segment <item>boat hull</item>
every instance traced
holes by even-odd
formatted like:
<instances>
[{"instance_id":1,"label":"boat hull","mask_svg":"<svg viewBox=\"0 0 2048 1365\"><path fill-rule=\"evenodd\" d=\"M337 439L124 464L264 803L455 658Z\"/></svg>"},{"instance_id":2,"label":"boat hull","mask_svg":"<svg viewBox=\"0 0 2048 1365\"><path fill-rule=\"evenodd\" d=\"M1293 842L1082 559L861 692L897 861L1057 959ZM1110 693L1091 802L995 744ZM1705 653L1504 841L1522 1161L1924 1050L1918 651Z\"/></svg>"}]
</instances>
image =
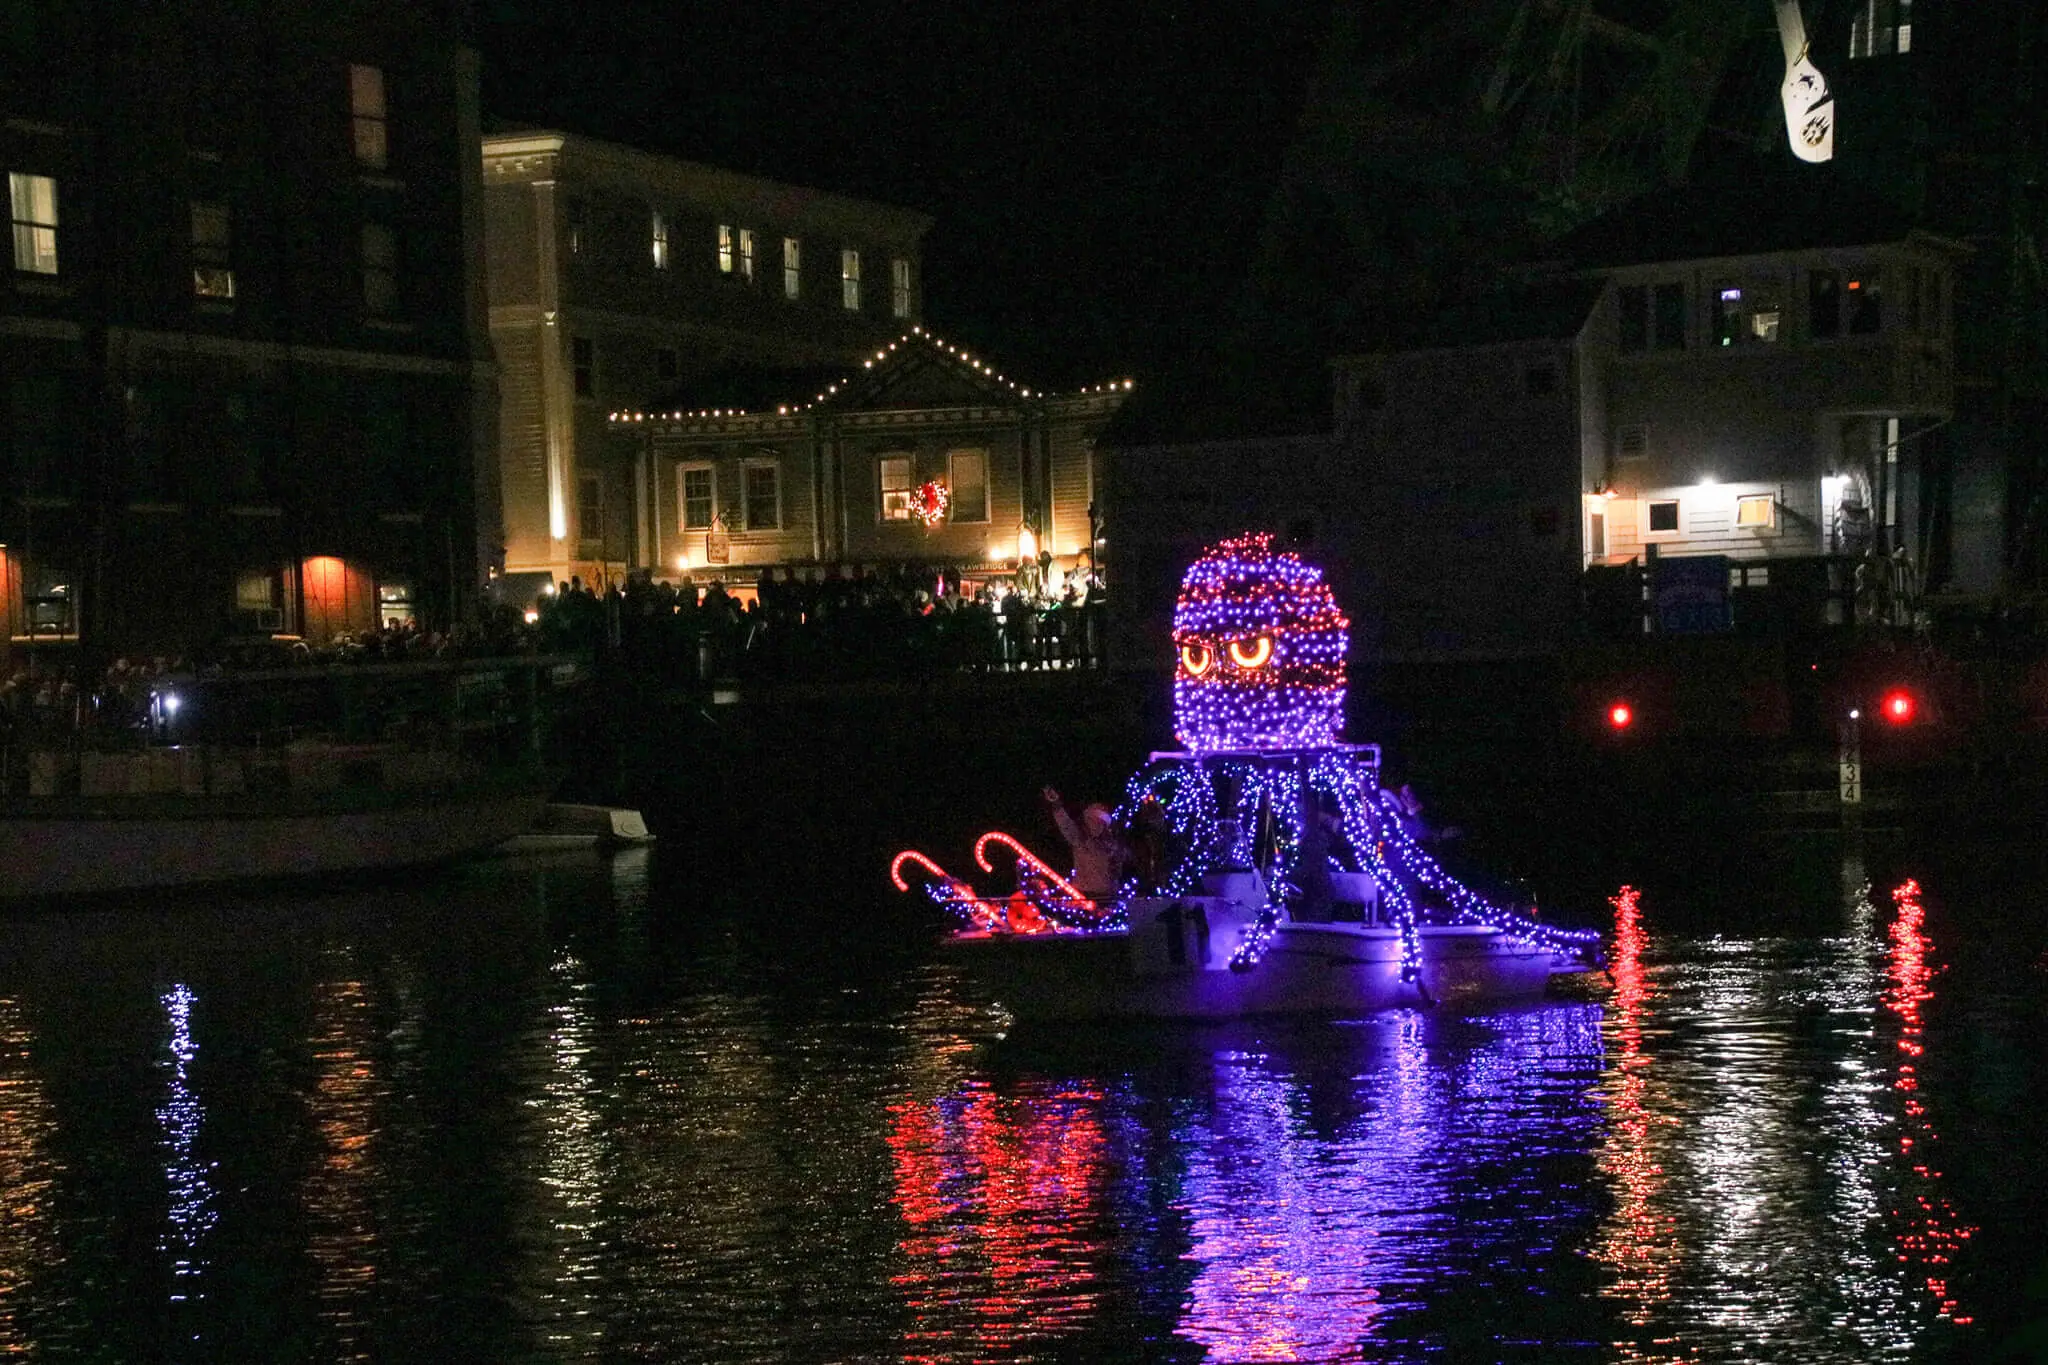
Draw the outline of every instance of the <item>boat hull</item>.
<instances>
[{"instance_id":1,"label":"boat hull","mask_svg":"<svg viewBox=\"0 0 2048 1365\"><path fill-rule=\"evenodd\" d=\"M1282 923L1258 962L1243 972L1228 969L1246 919L1229 906L1209 907L1196 934L1173 911L1145 901L1133 908L1134 931L1029 934L969 933L950 936L943 950L980 994L1022 1022L1107 1018L1216 1019L1291 1014L1350 1017L1401 1007L1471 1008L1542 996L1553 972L1567 969L1548 948L1487 925L1419 926L1419 974L1404 981L1401 933L1392 924Z\"/></svg>"},{"instance_id":2,"label":"boat hull","mask_svg":"<svg viewBox=\"0 0 2048 1365\"><path fill-rule=\"evenodd\" d=\"M489 849L533 825L548 795L540 785L488 784L476 787L369 802L280 800L272 806L226 809L212 798L145 798L44 814L27 809L0 819L0 902L13 903L235 882L334 876L398 869L448 861Z\"/></svg>"}]
</instances>

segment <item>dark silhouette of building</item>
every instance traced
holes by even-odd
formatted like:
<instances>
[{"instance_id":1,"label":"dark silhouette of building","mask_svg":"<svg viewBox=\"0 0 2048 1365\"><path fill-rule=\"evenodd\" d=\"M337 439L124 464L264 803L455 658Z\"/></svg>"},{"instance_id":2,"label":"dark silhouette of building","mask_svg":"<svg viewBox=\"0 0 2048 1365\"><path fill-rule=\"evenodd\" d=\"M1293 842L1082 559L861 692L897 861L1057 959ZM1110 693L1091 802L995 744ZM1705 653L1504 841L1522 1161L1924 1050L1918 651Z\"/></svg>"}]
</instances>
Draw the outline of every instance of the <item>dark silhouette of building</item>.
<instances>
[{"instance_id":1,"label":"dark silhouette of building","mask_svg":"<svg viewBox=\"0 0 2048 1365\"><path fill-rule=\"evenodd\" d=\"M460 618L496 551L495 398L484 317L477 77L466 4L288 0L256 6L217 0L162 6L11 0L0 23L0 155L12 216L10 258L0 281L0 609L12 648L117 653L204 651L238 635L300 634L316 639L409 617L433 627Z\"/></svg>"}]
</instances>

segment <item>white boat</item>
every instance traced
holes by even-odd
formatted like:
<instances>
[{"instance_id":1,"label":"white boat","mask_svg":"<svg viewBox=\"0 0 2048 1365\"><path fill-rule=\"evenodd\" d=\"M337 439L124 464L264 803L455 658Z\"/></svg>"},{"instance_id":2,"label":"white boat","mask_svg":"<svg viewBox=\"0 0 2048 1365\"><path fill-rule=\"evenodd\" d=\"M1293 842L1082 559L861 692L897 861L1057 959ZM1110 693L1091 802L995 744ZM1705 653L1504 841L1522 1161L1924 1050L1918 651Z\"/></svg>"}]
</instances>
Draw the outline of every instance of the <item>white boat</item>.
<instances>
[{"instance_id":1,"label":"white boat","mask_svg":"<svg viewBox=\"0 0 2048 1365\"><path fill-rule=\"evenodd\" d=\"M1058 927L1019 933L1000 923L957 931L942 941L942 953L984 998L1022 1022L1120 1018L1211 1020L1282 1014L1354 1017L1405 1006L1459 1010L1541 997L1554 975L1580 973L1594 965L1589 951L1509 926L1486 923L1400 924L1385 917L1368 873L1345 877L1357 916L1310 922L1281 916L1271 922L1264 950L1248 961L1246 942L1271 911L1261 877L1249 872L1211 875L1199 896L1132 898L1118 928Z\"/></svg>"},{"instance_id":2,"label":"white boat","mask_svg":"<svg viewBox=\"0 0 2048 1365\"><path fill-rule=\"evenodd\" d=\"M104 790L104 772L82 792L14 797L0 807L0 902L9 904L269 879L312 878L393 870L444 862L487 850L532 827L547 801L549 783L531 772L497 773L418 762L418 756L391 756L379 770L389 781L339 781L334 765L300 763L301 782L276 790L221 790L149 780L178 769L157 753L137 755L116 774L129 780L118 790ZM363 778L362 749L350 749L351 776Z\"/></svg>"},{"instance_id":3,"label":"white boat","mask_svg":"<svg viewBox=\"0 0 2048 1365\"><path fill-rule=\"evenodd\" d=\"M1541 995L1552 977L1598 966L1598 934L1539 923L1532 913L1489 901L1448 874L1415 838L1416 807L1381 788L1378 747L1341 741L1348 626L1319 570L1256 532L1212 545L1186 572L1174 616L1176 733L1188 749L1153 755L1110 820L1146 848L1150 886L1110 889L1115 838L1059 820L1100 885L1093 899L1007 834L985 834L973 851L981 871L992 872L988 847L1006 845L1019 859L1017 890L992 899L914 850L899 854L890 871L897 888L910 890L905 867L921 869L927 894L963 922L942 947L977 989L1020 1021L1109 1018L1220 1019L1267 1014L1356 1015L1402 1006L1471 1007Z\"/></svg>"}]
</instances>

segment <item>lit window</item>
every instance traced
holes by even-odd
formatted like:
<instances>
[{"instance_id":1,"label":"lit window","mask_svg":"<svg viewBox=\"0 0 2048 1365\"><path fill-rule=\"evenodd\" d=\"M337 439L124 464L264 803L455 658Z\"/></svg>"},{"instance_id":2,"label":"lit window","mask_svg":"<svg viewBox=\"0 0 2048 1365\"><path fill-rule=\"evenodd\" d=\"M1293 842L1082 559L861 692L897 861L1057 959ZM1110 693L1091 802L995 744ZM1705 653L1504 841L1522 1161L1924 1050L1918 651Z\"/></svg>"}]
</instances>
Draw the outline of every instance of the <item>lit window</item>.
<instances>
[{"instance_id":1,"label":"lit window","mask_svg":"<svg viewBox=\"0 0 2048 1365\"><path fill-rule=\"evenodd\" d=\"M410 580L379 581L377 588L380 623L385 626L397 626L413 622L417 620L414 589Z\"/></svg>"},{"instance_id":2,"label":"lit window","mask_svg":"<svg viewBox=\"0 0 2048 1365\"><path fill-rule=\"evenodd\" d=\"M37 274L54 275L58 273L57 238L58 215L56 180L47 176L9 172L9 181L13 235L14 268L18 271Z\"/></svg>"},{"instance_id":3,"label":"lit window","mask_svg":"<svg viewBox=\"0 0 2048 1365\"><path fill-rule=\"evenodd\" d=\"M718 228L718 239L717 248L719 269L721 273L731 275L735 269L735 253L734 230L731 225L721 224Z\"/></svg>"},{"instance_id":4,"label":"lit window","mask_svg":"<svg viewBox=\"0 0 2048 1365\"><path fill-rule=\"evenodd\" d=\"M878 481L880 492L880 514L883 521L908 521L911 516L910 505L912 460L907 456L884 456L878 462Z\"/></svg>"},{"instance_id":5,"label":"lit window","mask_svg":"<svg viewBox=\"0 0 2048 1365\"><path fill-rule=\"evenodd\" d=\"M1775 499L1768 495L1739 497L1737 504L1736 524L1739 528L1768 529L1774 525Z\"/></svg>"},{"instance_id":6,"label":"lit window","mask_svg":"<svg viewBox=\"0 0 2048 1365\"><path fill-rule=\"evenodd\" d=\"M397 311L398 299L397 276L397 244L394 232L387 224L364 224L361 231L361 245L363 268L363 298L366 312L373 316L387 316Z\"/></svg>"},{"instance_id":7,"label":"lit window","mask_svg":"<svg viewBox=\"0 0 2048 1365\"><path fill-rule=\"evenodd\" d=\"M651 251L654 268L658 270L666 270L669 266L669 237L668 224L659 210L651 210Z\"/></svg>"},{"instance_id":8,"label":"lit window","mask_svg":"<svg viewBox=\"0 0 2048 1365\"><path fill-rule=\"evenodd\" d=\"M892 316L901 319L912 317L912 286L911 261L901 258L892 259Z\"/></svg>"},{"instance_id":9,"label":"lit window","mask_svg":"<svg viewBox=\"0 0 2048 1365\"><path fill-rule=\"evenodd\" d=\"M743 228L738 231L739 263L739 273L742 278L751 283L755 277L755 235L752 229Z\"/></svg>"},{"instance_id":10,"label":"lit window","mask_svg":"<svg viewBox=\"0 0 2048 1365\"><path fill-rule=\"evenodd\" d=\"M1912 39L1911 0L1861 0L1852 13L1849 57L1853 59L1910 53Z\"/></svg>"},{"instance_id":11,"label":"lit window","mask_svg":"<svg viewBox=\"0 0 2048 1365\"><path fill-rule=\"evenodd\" d=\"M1648 531L1652 533L1667 533L1676 532L1679 528L1679 503L1675 500L1650 502L1648 508Z\"/></svg>"},{"instance_id":12,"label":"lit window","mask_svg":"<svg viewBox=\"0 0 2048 1365\"><path fill-rule=\"evenodd\" d=\"M604 538L603 480L599 475L586 474L579 477L578 516L578 532L581 540L601 542Z\"/></svg>"},{"instance_id":13,"label":"lit window","mask_svg":"<svg viewBox=\"0 0 2048 1365\"><path fill-rule=\"evenodd\" d=\"M861 306L861 263L859 251L849 248L841 250L842 303L845 310L858 311Z\"/></svg>"},{"instance_id":14,"label":"lit window","mask_svg":"<svg viewBox=\"0 0 2048 1365\"><path fill-rule=\"evenodd\" d=\"M779 470L773 462L748 463L744 469L744 493L746 530L775 530L780 527Z\"/></svg>"},{"instance_id":15,"label":"lit window","mask_svg":"<svg viewBox=\"0 0 2048 1365\"><path fill-rule=\"evenodd\" d=\"M782 247L783 281L785 298L796 299L800 296L801 271L800 243L796 237L784 237Z\"/></svg>"},{"instance_id":16,"label":"lit window","mask_svg":"<svg viewBox=\"0 0 2048 1365\"><path fill-rule=\"evenodd\" d=\"M708 531L713 525L715 502L715 480L713 467L708 465L682 466L678 488L680 527L682 531L703 530Z\"/></svg>"},{"instance_id":17,"label":"lit window","mask_svg":"<svg viewBox=\"0 0 2048 1365\"><path fill-rule=\"evenodd\" d=\"M354 155L359 166L382 171L388 164L388 130L384 71L374 66L354 64L349 67L349 77Z\"/></svg>"},{"instance_id":18,"label":"lit window","mask_svg":"<svg viewBox=\"0 0 2048 1365\"><path fill-rule=\"evenodd\" d=\"M985 522L989 521L987 462L986 452L978 451L954 451L949 454L949 517L952 522Z\"/></svg>"},{"instance_id":19,"label":"lit window","mask_svg":"<svg viewBox=\"0 0 2048 1365\"><path fill-rule=\"evenodd\" d=\"M1749 308L1747 339L1759 343L1775 343L1779 337L1782 319L1781 290L1777 284L1751 286L1748 301Z\"/></svg>"},{"instance_id":20,"label":"lit window","mask_svg":"<svg viewBox=\"0 0 2048 1365\"><path fill-rule=\"evenodd\" d=\"M235 279L230 265L231 221L227 205L215 202L194 202L190 207L194 292L198 297L227 300L235 297Z\"/></svg>"},{"instance_id":21,"label":"lit window","mask_svg":"<svg viewBox=\"0 0 2048 1365\"><path fill-rule=\"evenodd\" d=\"M1743 292L1739 287L1723 286L1716 290L1714 321L1716 344L1723 347L1734 345L1742 338L1746 329L1743 302Z\"/></svg>"},{"instance_id":22,"label":"lit window","mask_svg":"<svg viewBox=\"0 0 2048 1365\"><path fill-rule=\"evenodd\" d=\"M596 397L594 341L587 337L578 336L572 338L572 365L574 394L581 398L592 398Z\"/></svg>"}]
</instances>

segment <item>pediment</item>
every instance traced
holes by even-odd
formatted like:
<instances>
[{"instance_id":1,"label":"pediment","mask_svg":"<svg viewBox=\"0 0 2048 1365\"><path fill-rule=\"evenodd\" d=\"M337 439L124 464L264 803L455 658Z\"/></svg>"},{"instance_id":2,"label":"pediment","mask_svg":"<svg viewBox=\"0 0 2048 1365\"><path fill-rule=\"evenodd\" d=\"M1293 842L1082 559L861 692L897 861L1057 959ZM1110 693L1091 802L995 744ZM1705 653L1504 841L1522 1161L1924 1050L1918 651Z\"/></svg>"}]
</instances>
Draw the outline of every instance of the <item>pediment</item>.
<instances>
[{"instance_id":1,"label":"pediment","mask_svg":"<svg viewBox=\"0 0 2048 1365\"><path fill-rule=\"evenodd\" d=\"M842 385L826 406L843 411L900 408L935 408L1016 404L1028 396L1028 391L981 360L920 333L906 335Z\"/></svg>"}]
</instances>

